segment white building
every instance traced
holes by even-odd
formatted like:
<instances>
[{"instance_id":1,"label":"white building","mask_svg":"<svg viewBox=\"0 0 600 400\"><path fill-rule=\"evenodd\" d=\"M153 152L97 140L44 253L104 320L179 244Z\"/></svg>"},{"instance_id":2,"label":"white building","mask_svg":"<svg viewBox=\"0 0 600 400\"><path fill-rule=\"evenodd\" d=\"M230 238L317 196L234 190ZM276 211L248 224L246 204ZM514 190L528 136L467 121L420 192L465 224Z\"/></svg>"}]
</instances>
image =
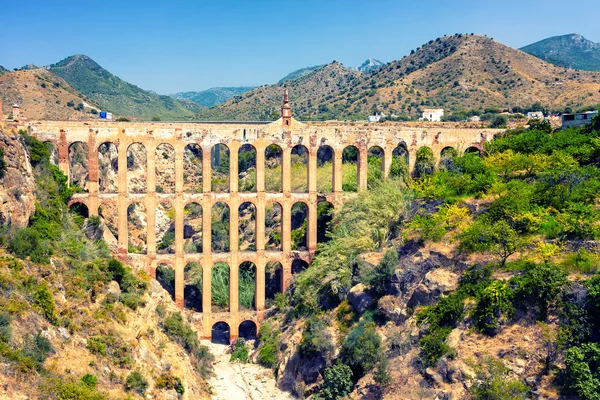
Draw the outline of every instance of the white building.
<instances>
[{"instance_id":1,"label":"white building","mask_svg":"<svg viewBox=\"0 0 600 400\"><path fill-rule=\"evenodd\" d=\"M544 119L544 115L543 112L539 111L537 111L531 112L531 111L527 113L527 118L530 119Z\"/></svg>"},{"instance_id":2,"label":"white building","mask_svg":"<svg viewBox=\"0 0 600 400\"><path fill-rule=\"evenodd\" d=\"M427 108L423 110L421 120L425 120L429 121L440 122L442 117L444 116L444 110L442 109L435 109Z\"/></svg>"},{"instance_id":3,"label":"white building","mask_svg":"<svg viewBox=\"0 0 600 400\"><path fill-rule=\"evenodd\" d=\"M379 122L381 119L386 117L387 116L383 113L376 113L375 115L369 116L368 115L367 121L370 122Z\"/></svg>"}]
</instances>

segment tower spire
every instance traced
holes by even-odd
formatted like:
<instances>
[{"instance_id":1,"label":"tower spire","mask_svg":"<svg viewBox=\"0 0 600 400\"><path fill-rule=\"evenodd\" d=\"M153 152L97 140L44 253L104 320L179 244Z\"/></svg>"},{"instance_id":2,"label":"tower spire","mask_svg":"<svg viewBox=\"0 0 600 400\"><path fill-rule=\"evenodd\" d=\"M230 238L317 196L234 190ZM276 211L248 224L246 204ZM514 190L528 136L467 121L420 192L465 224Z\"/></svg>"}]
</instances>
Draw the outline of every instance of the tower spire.
<instances>
[{"instance_id":1,"label":"tower spire","mask_svg":"<svg viewBox=\"0 0 600 400\"><path fill-rule=\"evenodd\" d=\"M282 104L281 113L283 124L288 127L291 123L291 119L292 115L291 111L291 107L289 103L288 95L288 91L287 87L284 87L284 91Z\"/></svg>"}]
</instances>

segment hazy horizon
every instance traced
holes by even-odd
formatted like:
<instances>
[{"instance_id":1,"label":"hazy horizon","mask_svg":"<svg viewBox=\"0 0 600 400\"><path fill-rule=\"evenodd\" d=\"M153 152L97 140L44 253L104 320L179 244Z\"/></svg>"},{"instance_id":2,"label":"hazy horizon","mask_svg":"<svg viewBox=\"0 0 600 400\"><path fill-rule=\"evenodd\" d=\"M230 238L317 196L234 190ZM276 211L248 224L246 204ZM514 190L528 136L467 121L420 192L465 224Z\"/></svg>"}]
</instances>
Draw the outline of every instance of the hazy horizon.
<instances>
[{"instance_id":1,"label":"hazy horizon","mask_svg":"<svg viewBox=\"0 0 600 400\"><path fill-rule=\"evenodd\" d=\"M469 1L452 4L435 0L423 5L385 0L376 3L359 1L277 1L245 2L241 1L207 2L173 2L152 4L136 1L123 4L110 0L93 7L80 3L56 6L37 0L28 2L27 10L10 10L4 25L5 41L0 53L0 64L10 70L29 64L49 65L75 54L85 54L119 77L142 88L162 94L204 90L212 87L257 86L276 82L292 71L337 60L349 67L356 67L369 57L385 62L397 60L428 41L447 34L470 33L485 35L516 49L548 37L577 32L593 42L600 42L600 26L594 22L595 13L573 14L573 19L559 11L565 7L557 1L522 2L508 1L500 5ZM578 3L578 9L594 8L591 0Z\"/></svg>"}]
</instances>

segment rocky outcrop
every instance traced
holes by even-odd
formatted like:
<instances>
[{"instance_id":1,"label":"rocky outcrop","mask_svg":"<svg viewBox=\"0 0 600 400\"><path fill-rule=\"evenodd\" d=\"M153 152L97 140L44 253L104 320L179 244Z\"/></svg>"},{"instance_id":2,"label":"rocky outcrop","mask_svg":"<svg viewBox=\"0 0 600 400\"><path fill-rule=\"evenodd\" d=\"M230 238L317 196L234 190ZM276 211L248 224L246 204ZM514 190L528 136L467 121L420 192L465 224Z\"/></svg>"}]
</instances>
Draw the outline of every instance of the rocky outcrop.
<instances>
[{"instance_id":1,"label":"rocky outcrop","mask_svg":"<svg viewBox=\"0 0 600 400\"><path fill-rule=\"evenodd\" d=\"M365 286L361 283L351 288L347 296L348 301L350 302L356 311L360 314L364 313L368 309L374 304L375 300L371 293L366 290Z\"/></svg>"},{"instance_id":2,"label":"rocky outcrop","mask_svg":"<svg viewBox=\"0 0 600 400\"><path fill-rule=\"evenodd\" d=\"M16 132L4 129L0 125L0 147L4 152L3 158L6 164L4 175L0 180L0 225L6 225L18 228L22 228L27 226L30 216L35 212L35 202L36 198L34 190L35 186L35 180L32 168L27 151Z\"/></svg>"},{"instance_id":3,"label":"rocky outcrop","mask_svg":"<svg viewBox=\"0 0 600 400\"><path fill-rule=\"evenodd\" d=\"M408 307L415 307L419 305L429 305L438 301L441 296L444 296L456 290L458 286L458 275L455 273L446 269L439 268L428 272L421 283L416 287L408 303Z\"/></svg>"}]
</instances>

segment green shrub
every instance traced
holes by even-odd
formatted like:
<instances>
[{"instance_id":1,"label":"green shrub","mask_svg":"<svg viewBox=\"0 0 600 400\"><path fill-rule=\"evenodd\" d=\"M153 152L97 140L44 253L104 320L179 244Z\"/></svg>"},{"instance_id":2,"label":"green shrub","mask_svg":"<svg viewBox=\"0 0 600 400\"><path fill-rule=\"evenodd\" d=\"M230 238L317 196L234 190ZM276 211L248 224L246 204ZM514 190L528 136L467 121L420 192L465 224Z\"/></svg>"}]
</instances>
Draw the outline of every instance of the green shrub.
<instances>
[{"instance_id":1,"label":"green shrub","mask_svg":"<svg viewBox=\"0 0 600 400\"><path fill-rule=\"evenodd\" d=\"M42 386L43 389L48 396L48 398L54 398L64 400L107 400L108 398L105 394L99 393L93 388L82 382L64 382L58 378L49 378Z\"/></svg>"},{"instance_id":2,"label":"green shrub","mask_svg":"<svg viewBox=\"0 0 600 400\"><path fill-rule=\"evenodd\" d=\"M179 395L183 395L185 392L185 388L180 378L166 373L162 373L157 379L154 386L158 389L175 390Z\"/></svg>"},{"instance_id":3,"label":"green shrub","mask_svg":"<svg viewBox=\"0 0 600 400\"><path fill-rule=\"evenodd\" d=\"M600 344L594 343L589 343L576 347L572 347L565 352L565 388L576 395L583 400L596 400L600 399L600 364Z\"/></svg>"},{"instance_id":4,"label":"green shrub","mask_svg":"<svg viewBox=\"0 0 600 400\"><path fill-rule=\"evenodd\" d=\"M427 334L421 337L419 342L421 351L421 359L426 367L433 366L444 355L448 353L452 350L446 343L446 339L452 330L450 327L440 327L433 329Z\"/></svg>"},{"instance_id":5,"label":"green shrub","mask_svg":"<svg viewBox=\"0 0 600 400\"><path fill-rule=\"evenodd\" d=\"M51 345L50 340L40 334L42 333L40 331L38 334L32 337L28 335L25 337L23 353L26 356L36 361L39 365L43 364L46 359L54 350Z\"/></svg>"},{"instance_id":6,"label":"green shrub","mask_svg":"<svg viewBox=\"0 0 600 400\"><path fill-rule=\"evenodd\" d=\"M7 165L5 160L4 159L4 149L2 148L0 148L0 179L1 179L5 176L7 169Z\"/></svg>"},{"instance_id":7,"label":"green shrub","mask_svg":"<svg viewBox=\"0 0 600 400\"><path fill-rule=\"evenodd\" d=\"M126 342L117 336L113 335L99 335L88 338L87 343L87 348L91 353L109 357L112 359L115 364L122 366L131 366L133 362L131 356L132 348Z\"/></svg>"},{"instance_id":8,"label":"green shrub","mask_svg":"<svg viewBox=\"0 0 600 400\"><path fill-rule=\"evenodd\" d=\"M322 388L322 395L325 400L334 400L345 397L352 392L353 385L352 376L352 371L350 367L339 362L324 371L324 380Z\"/></svg>"},{"instance_id":9,"label":"green shrub","mask_svg":"<svg viewBox=\"0 0 600 400\"><path fill-rule=\"evenodd\" d=\"M91 374L86 374L81 378L81 382L85 385L92 389L95 389L97 385L97 379L95 375Z\"/></svg>"},{"instance_id":10,"label":"green shrub","mask_svg":"<svg viewBox=\"0 0 600 400\"><path fill-rule=\"evenodd\" d=\"M373 288L378 295L382 296L387 292L387 288L394 274L399 262L397 253L395 249L388 249L379 263L373 270L368 280L369 285Z\"/></svg>"},{"instance_id":11,"label":"green shrub","mask_svg":"<svg viewBox=\"0 0 600 400\"><path fill-rule=\"evenodd\" d=\"M530 265L529 267L521 277L516 277L510 280L511 284L516 286L514 290L514 300L515 306L518 306L526 310L533 309L536 316L540 321L545 321L548 314L549 307L556 302L567 285L567 274L556 265L543 263Z\"/></svg>"},{"instance_id":12,"label":"green shrub","mask_svg":"<svg viewBox=\"0 0 600 400\"><path fill-rule=\"evenodd\" d=\"M528 398L528 388L519 379L513 380L509 379L510 370L499 360L488 356L483 359L482 363L473 365L475 376L470 379L472 383L470 391L475 400L523 400Z\"/></svg>"},{"instance_id":13,"label":"green shrub","mask_svg":"<svg viewBox=\"0 0 600 400\"><path fill-rule=\"evenodd\" d=\"M6 313L0 313L0 342L6 343L10 343L12 336L12 331L11 324L12 318L10 314Z\"/></svg>"},{"instance_id":14,"label":"green shrub","mask_svg":"<svg viewBox=\"0 0 600 400\"><path fill-rule=\"evenodd\" d=\"M298 347L299 354L306 359L314 358L320 356L326 359L334 349L331 335L327 329L328 326L326 322L317 317L313 317L306 322L301 341Z\"/></svg>"},{"instance_id":15,"label":"green shrub","mask_svg":"<svg viewBox=\"0 0 600 400\"><path fill-rule=\"evenodd\" d=\"M369 322L365 323L360 323L348 336L344 341L342 345L341 352L342 361L353 369L356 377L361 377L375 366L381 359L383 355L383 350L381 337L376 331L376 327L374 322Z\"/></svg>"},{"instance_id":16,"label":"green shrub","mask_svg":"<svg viewBox=\"0 0 600 400\"><path fill-rule=\"evenodd\" d=\"M502 115L498 115L493 118L491 124L490 122L490 127L493 128L506 128L507 124L508 121L506 116Z\"/></svg>"},{"instance_id":17,"label":"green shrub","mask_svg":"<svg viewBox=\"0 0 600 400\"><path fill-rule=\"evenodd\" d=\"M21 259L26 259L28 256L32 262L37 263L45 264L49 263L49 258L52 254L52 250L42 240L38 231L31 227L27 227L16 232L8 239L8 250L12 252L17 257Z\"/></svg>"},{"instance_id":18,"label":"green shrub","mask_svg":"<svg viewBox=\"0 0 600 400\"><path fill-rule=\"evenodd\" d=\"M56 308L54 299L50 291L46 282L42 282L37 288L33 294L34 304L40 308L43 315L51 322L56 322Z\"/></svg>"},{"instance_id":19,"label":"green shrub","mask_svg":"<svg viewBox=\"0 0 600 400\"><path fill-rule=\"evenodd\" d=\"M259 349L258 362L268 368L274 368L277 363L278 339L280 332L274 329L270 323L266 322L260 326L258 337L260 345Z\"/></svg>"},{"instance_id":20,"label":"green shrub","mask_svg":"<svg viewBox=\"0 0 600 400\"><path fill-rule=\"evenodd\" d=\"M475 325L478 329L488 334L493 335L497 333L498 326L500 317L506 313L511 314L514 310L512 300L512 292L510 288L506 283L499 281L494 281L484 289L478 297L473 317Z\"/></svg>"},{"instance_id":21,"label":"green shrub","mask_svg":"<svg viewBox=\"0 0 600 400\"><path fill-rule=\"evenodd\" d=\"M230 362L238 361L242 363L248 363L248 349L244 340L245 339L238 338L234 343L230 358Z\"/></svg>"},{"instance_id":22,"label":"green shrub","mask_svg":"<svg viewBox=\"0 0 600 400\"><path fill-rule=\"evenodd\" d=\"M148 386L148 382L142 375L139 371L133 371L127 376L125 384L125 389L128 391L134 391L142 395L144 394Z\"/></svg>"}]
</instances>

